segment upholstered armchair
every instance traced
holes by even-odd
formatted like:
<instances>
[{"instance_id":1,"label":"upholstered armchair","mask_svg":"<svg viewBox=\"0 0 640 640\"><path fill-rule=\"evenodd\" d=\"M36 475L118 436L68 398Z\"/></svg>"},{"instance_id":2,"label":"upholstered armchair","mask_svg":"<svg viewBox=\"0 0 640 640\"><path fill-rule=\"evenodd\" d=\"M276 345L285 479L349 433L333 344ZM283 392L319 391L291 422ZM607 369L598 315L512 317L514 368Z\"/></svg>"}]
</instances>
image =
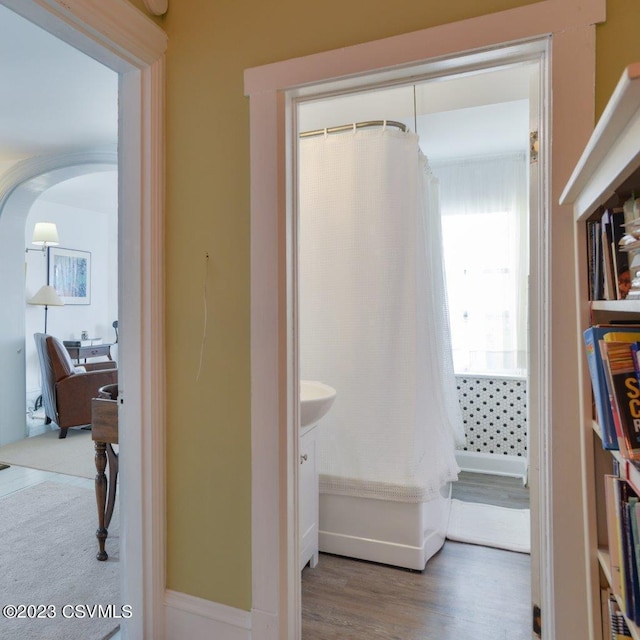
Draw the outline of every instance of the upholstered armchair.
<instances>
[{"instance_id":1,"label":"upholstered armchair","mask_svg":"<svg viewBox=\"0 0 640 640\"><path fill-rule=\"evenodd\" d=\"M54 422L60 429L59 438L66 438L68 428L91 424L91 399L98 396L98 389L106 385L117 383L117 367L113 361L85 364L81 366L74 365L64 345L56 338L47 334L35 333L34 337L41 367L43 404L47 423Z\"/></svg>"}]
</instances>

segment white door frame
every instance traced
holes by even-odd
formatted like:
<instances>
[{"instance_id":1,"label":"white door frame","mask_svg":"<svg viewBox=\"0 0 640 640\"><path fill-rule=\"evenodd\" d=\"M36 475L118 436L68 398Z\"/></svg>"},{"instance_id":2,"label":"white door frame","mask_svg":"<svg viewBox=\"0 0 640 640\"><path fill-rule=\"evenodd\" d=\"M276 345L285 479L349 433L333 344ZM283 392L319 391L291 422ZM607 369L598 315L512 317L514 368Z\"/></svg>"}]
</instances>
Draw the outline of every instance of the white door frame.
<instances>
[{"instance_id":1,"label":"white door frame","mask_svg":"<svg viewBox=\"0 0 640 640\"><path fill-rule=\"evenodd\" d=\"M542 268L532 279L532 335L531 351L532 367L538 367L530 383L535 394L530 416L540 424L537 460L532 458L530 475L535 474L540 484L540 522L533 525L532 538L540 547L540 575L543 637L588 637L587 621L574 613L586 610L586 598L580 474L575 468L574 453L579 436L577 383L570 374L570 363L577 360L576 321L561 300L570 298L564 288L573 284L570 213L557 205L561 191L593 128L595 57L595 24L605 19L605 3L601 0L544 0L524 7L369 43L259 67L245 71L245 93L250 96L251 174L251 294L253 639L268 640L299 638L299 581L296 549L295 424L297 417L297 367L293 257L296 245L293 210L293 118L291 100L304 92L302 88L331 82L331 91L356 87L374 73L381 84L427 62L445 75L464 53L479 52L478 63L485 66L501 54L497 46L551 36L550 77L545 78L550 89L550 130L541 132L542 153L546 153L547 175L540 176L541 204L548 213L532 255ZM568 485L552 484L553 476L572 468ZM564 275L563 282L551 282L551 266ZM561 424L565 432L550 427ZM561 445L572 438L572 447Z\"/></svg>"},{"instance_id":2,"label":"white door frame","mask_svg":"<svg viewBox=\"0 0 640 640\"><path fill-rule=\"evenodd\" d=\"M164 636L164 596L165 592L164 363L163 235L164 197L164 55L168 39L163 30L126 0L0 0L2 4L119 73L119 126L118 155L119 177L119 265L118 272L120 344L119 355L119 387L124 401L120 407L120 508L122 516L120 559L122 578L122 603L132 605L133 618L122 621L122 637L134 640L162 640Z\"/></svg>"}]
</instances>

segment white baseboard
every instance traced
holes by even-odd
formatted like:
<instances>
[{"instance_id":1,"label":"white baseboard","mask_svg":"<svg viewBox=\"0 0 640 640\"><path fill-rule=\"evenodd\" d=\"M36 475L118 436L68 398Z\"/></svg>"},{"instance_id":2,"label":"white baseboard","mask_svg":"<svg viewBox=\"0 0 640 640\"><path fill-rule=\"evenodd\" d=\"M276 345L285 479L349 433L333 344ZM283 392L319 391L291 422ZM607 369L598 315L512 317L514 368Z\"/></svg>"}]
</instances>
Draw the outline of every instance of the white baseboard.
<instances>
[{"instance_id":1,"label":"white baseboard","mask_svg":"<svg viewBox=\"0 0 640 640\"><path fill-rule=\"evenodd\" d=\"M456 460L462 471L508 476L521 478L524 484L527 480L527 459L521 456L482 453L458 450L455 454Z\"/></svg>"},{"instance_id":2,"label":"white baseboard","mask_svg":"<svg viewBox=\"0 0 640 640\"><path fill-rule=\"evenodd\" d=\"M167 590L165 594L165 640L210 640L214 638L218 640L251 640L252 634L252 617L250 612L245 611L178 592Z\"/></svg>"}]
</instances>

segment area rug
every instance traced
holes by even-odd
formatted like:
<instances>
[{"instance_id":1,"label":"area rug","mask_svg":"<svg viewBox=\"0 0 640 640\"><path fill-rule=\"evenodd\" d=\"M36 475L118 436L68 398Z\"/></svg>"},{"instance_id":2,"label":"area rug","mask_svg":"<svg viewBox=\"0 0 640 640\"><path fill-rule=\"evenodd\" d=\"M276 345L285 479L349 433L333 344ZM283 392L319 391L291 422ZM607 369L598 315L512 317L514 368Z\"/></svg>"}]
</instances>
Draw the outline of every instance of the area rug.
<instances>
[{"instance_id":1,"label":"area rug","mask_svg":"<svg viewBox=\"0 0 640 640\"><path fill-rule=\"evenodd\" d=\"M448 528L446 537L451 540L525 553L530 553L530 509L513 509L485 504L466 502L452 498Z\"/></svg>"},{"instance_id":2,"label":"area rug","mask_svg":"<svg viewBox=\"0 0 640 640\"><path fill-rule=\"evenodd\" d=\"M12 619L0 614L0 638L20 640L100 640L111 635L121 622L117 615L123 616L119 593L119 539L117 513L114 514L107 542L108 560L103 562L96 561L97 542L95 536L97 525L95 495L92 490L54 482L46 482L14 493L0 500L0 563L2 579L0 583L0 609L4 613L22 605L46 605L37 610L31 609L30 613L38 612L45 617L30 619ZM102 605L101 610L94 605Z\"/></svg>"},{"instance_id":3,"label":"area rug","mask_svg":"<svg viewBox=\"0 0 640 640\"><path fill-rule=\"evenodd\" d=\"M25 439L0 447L0 463L42 470L93 479L96 474L94 459L94 444L92 440L90 431L70 429L65 439L59 439L57 429L41 435Z\"/></svg>"}]
</instances>

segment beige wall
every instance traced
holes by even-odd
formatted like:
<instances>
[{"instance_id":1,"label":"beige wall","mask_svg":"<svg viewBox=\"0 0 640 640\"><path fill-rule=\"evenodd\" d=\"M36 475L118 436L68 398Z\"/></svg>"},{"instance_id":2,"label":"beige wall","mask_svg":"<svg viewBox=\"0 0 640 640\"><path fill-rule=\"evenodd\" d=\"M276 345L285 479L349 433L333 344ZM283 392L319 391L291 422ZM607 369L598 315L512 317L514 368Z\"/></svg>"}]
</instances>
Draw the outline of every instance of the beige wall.
<instances>
[{"instance_id":1,"label":"beige wall","mask_svg":"<svg viewBox=\"0 0 640 640\"><path fill-rule=\"evenodd\" d=\"M172 0L168 14L159 21L169 35L167 66L167 294L168 424L167 428L168 516L168 588L247 610L251 607L251 572L249 300L249 154L248 101L243 95L243 72L245 68L390 36L526 4L523 0L461 0L447 3L424 0L408 0L392 5L381 0L327 0L321 3L304 0L282 0L270 3L235 0ZM640 7L636 0L609 0L609 22L598 28L597 109L599 114L626 63L640 59L640 40L632 32L640 17ZM202 369L198 368L203 337L203 305L205 281L208 304L208 321ZM131 0L141 9L141 0Z\"/></svg>"}]
</instances>

